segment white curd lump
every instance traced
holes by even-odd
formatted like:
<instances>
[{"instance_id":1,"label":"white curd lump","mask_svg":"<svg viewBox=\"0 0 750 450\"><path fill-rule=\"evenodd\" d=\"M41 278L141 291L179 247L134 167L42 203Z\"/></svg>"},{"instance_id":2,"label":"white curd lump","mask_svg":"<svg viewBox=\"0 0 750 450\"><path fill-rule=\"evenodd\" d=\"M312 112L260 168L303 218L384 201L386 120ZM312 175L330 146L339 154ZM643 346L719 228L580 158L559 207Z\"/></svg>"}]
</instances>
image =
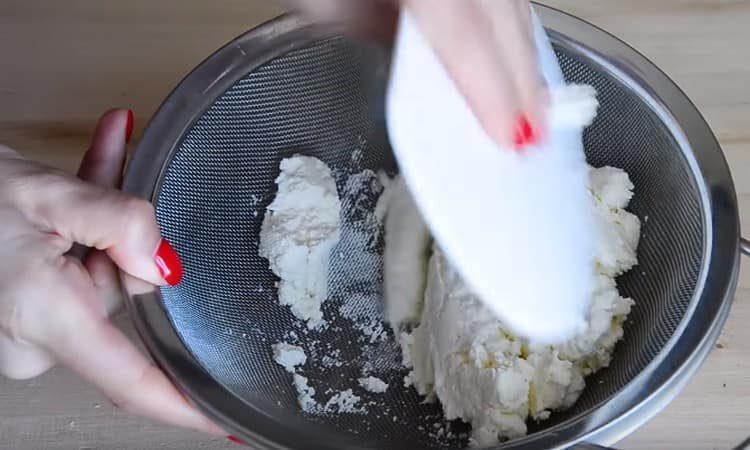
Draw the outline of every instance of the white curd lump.
<instances>
[{"instance_id":1,"label":"white curd lump","mask_svg":"<svg viewBox=\"0 0 750 450\"><path fill-rule=\"evenodd\" d=\"M495 445L502 440L524 436L527 432L526 420L546 420L553 412L570 408L584 389L586 376L608 365L615 345L623 336L623 324L634 302L619 295L614 278L629 270L637 263L636 252L640 234L640 223L637 217L625 210L633 194L633 185L624 171L609 166L589 171L589 188L596 227L595 251L596 269L591 275L593 279L588 323L585 332L559 345L535 345L513 335L468 288L438 248L423 238L425 227L419 220L415 209L404 210L410 203L409 194L399 176L390 183L383 196L385 214L385 297L392 327L398 331L405 365L412 370L404 380L427 398L440 400L447 420L461 419L472 424L471 444L480 447ZM413 236L410 245L404 245L409 234ZM425 264L427 268L426 276L422 271Z\"/></svg>"},{"instance_id":2,"label":"white curd lump","mask_svg":"<svg viewBox=\"0 0 750 450\"><path fill-rule=\"evenodd\" d=\"M381 379L373 376L366 376L368 377L363 377L358 380L361 387L370 392L375 393L384 393L388 388L388 384Z\"/></svg>"},{"instance_id":3,"label":"white curd lump","mask_svg":"<svg viewBox=\"0 0 750 450\"><path fill-rule=\"evenodd\" d=\"M280 168L281 172L276 181L278 192L272 203L268 207L261 227L259 255L268 259L270 268L280 279L278 286L278 299L281 304L289 306L296 317L307 322L308 328L315 329L325 325L321 307L327 296L327 283L330 253L340 237L340 216L341 204L330 168L316 158L297 155L281 161Z\"/></svg>"},{"instance_id":4,"label":"white curd lump","mask_svg":"<svg viewBox=\"0 0 750 450\"><path fill-rule=\"evenodd\" d=\"M280 342L272 346L274 361L285 368L289 373L296 373L296 367L305 364L308 358L301 347L284 342Z\"/></svg>"}]
</instances>

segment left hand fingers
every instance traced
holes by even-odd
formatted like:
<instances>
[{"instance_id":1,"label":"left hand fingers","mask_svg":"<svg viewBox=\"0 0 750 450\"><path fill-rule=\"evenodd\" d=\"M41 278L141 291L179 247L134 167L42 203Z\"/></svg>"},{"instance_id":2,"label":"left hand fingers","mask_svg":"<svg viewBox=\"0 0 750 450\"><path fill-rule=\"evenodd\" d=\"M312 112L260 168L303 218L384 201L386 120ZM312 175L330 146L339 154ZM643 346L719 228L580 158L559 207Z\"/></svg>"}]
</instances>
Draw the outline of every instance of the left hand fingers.
<instances>
[{"instance_id":1,"label":"left hand fingers","mask_svg":"<svg viewBox=\"0 0 750 450\"><path fill-rule=\"evenodd\" d=\"M85 259L84 265L90 276L98 297L105 309L107 316L111 316L121 309L123 302L123 292L121 288L119 273L115 265L110 259L105 252L98 250L92 250Z\"/></svg>"},{"instance_id":2,"label":"left hand fingers","mask_svg":"<svg viewBox=\"0 0 750 450\"><path fill-rule=\"evenodd\" d=\"M126 153L126 145L133 126L133 114L130 110L116 109L106 112L99 120L90 147L83 157L78 173L79 178L102 187L119 188L121 183L123 169Z\"/></svg>"},{"instance_id":3,"label":"left hand fingers","mask_svg":"<svg viewBox=\"0 0 750 450\"><path fill-rule=\"evenodd\" d=\"M78 175L82 179L104 187L119 187L122 175L128 130L132 129L132 113L126 110L112 110L102 116L99 121L90 147L84 156ZM13 379L29 379L46 372L56 364L55 358L46 350L11 338L0 331L0 367L4 368L3 375ZM96 288L97 296L103 304L108 315L112 314L122 306L122 296L117 269L105 253L94 249L86 258L85 265Z\"/></svg>"},{"instance_id":4,"label":"left hand fingers","mask_svg":"<svg viewBox=\"0 0 750 450\"><path fill-rule=\"evenodd\" d=\"M133 114L131 110L115 109L107 112L99 120L93 136L91 146L84 156L77 176L83 180L102 187L119 188L121 184L124 163L126 156L126 146L133 128ZM122 305L122 292L119 281L119 275L116 267L105 252L93 249L83 262L91 277L98 295L105 307L108 315L114 314Z\"/></svg>"},{"instance_id":5,"label":"left hand fingers","mask_svg":"<svg viewBox=\"0 0 750 450\"><path fill-rule=\"evenodd\" d=\"M55 366L56 362L53 356L46 351L31 344L23 343L11 338L0 330L0 374L11 379L22 380L33 378L39 376Z\"/></svg>"},{"instance_id":6,"label":"left hand fingers","mask_svg":"<svg viewBox=\"0 0 750 450\"><path fill-rule=\"evenodd\" d=\"M544 112L544 108L547 102L547 87L538 66L538 57L535 44L531 13L531 6L527 0L480 0L481 5L490 21L494 40L499 51L503 54L505 63L512 70L508 70L519 104L519 110L525 113L537 132L543 133L546 126Z\"/></svg>"},{"instance_id":7,"label":"left hand fingers","mask_svg":"<svg viewBox=\"0 0 750 450\"><path fill-rule=\"evenodd\" d=\"M49 307L49 314L40 314L31 307L29 314L40 319L27 323L24 338L55 356L59 362L69 367L98 388L119 407L131 413L138 414L164 422L221 436L226 434L189 404L163 373L144 356L127 337L108 320L102 309L88 273L77 261L61 257L60 263L54 263L55 272L48 272L48 280L55 281L58 287L56 302Z\"/></svg>"},{"instance_id":8,"label":"left hand fingers","mask_svg":"<svg viewBox=\"0 0 750 450\"><path fill-rule=\"evenodd\" d=\"M494 141L506 148L514 147L514 134L519 120L523 115L512 77L512 72L505 55L493 38L493 24L487 16L487 12L477 0L403 0L403 4L413 16L422 33L427 38L435 52L486 132ZM509 0L498 0L498 3L506 4Z\"/></svg>"}]
</instances>

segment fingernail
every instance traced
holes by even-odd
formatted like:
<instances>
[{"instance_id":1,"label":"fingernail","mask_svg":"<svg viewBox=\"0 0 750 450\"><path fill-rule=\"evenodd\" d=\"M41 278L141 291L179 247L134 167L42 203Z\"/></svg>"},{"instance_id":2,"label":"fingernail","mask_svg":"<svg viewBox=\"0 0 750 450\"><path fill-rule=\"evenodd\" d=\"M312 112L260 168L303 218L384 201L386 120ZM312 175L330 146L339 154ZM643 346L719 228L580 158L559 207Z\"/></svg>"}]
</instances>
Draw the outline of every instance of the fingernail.
<instances>
[{"instance_id":1,"label":"fingernail","mask_svg":"<svg viewBox=\"0 0 750 450\"><path fill-rule=\"evenodd\" d=\"M127 112L127 119L125 133L125 137L126 143L129 143L133 132L134 126L134 115L133 111L129 109Z\"/></svg>"},{"instance_id":2,"label":"fingernail","mask_svg":"<svg viewBox=\"0 0 750 450\"><path fill-rule=\"evenodd\" d=\"M227 440L236 444L247 446L248 444L242 440L234 436L230 436L232 435L228 436L227 435Z\"/></svg>"},{"instance_id":3,"label":"fingernail","mask_svg":"<svg viewBox=\"0 0 750 450\"><path fill-rule=\"evenodd\" d=\"M535 144L537 137L531 124L525 116L521 115L518 119L514 136L514 143L517 150L520 150L527 146Z\"/></svg>"},{"instance_id":4,"label":"fingernail","mask_svg":"<svg viewBox=\"0 0 750 450\"><path fill-rule=\"evenodd\" d=\"M168 242L162 238L155 252L153 257L162 277L170 286L174 286L180 283L183 275L183 269L178 254Z\"/></svg>"}]
</instances>

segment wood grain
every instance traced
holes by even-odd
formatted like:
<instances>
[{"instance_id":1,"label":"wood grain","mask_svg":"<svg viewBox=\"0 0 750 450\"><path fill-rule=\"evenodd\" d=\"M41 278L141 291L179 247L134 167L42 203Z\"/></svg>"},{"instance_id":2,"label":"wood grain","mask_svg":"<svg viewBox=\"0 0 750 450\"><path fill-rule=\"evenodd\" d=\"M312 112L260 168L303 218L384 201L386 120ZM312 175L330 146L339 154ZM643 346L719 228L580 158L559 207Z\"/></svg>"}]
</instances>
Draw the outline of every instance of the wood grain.
<instances>
[{"instance_id":1,"label":"wood grain","mask_svg":"<svg viewBox=\"0 0 750 450\"><path fill-rule=\"evenodd\" d=\"M264 0L132 0L128 2L104 2L93 0L3 0L0 5L0 141L24 152L27 156L67 170L75 170L99 113L114 106L132 107L137 113L136 134L166 95L187 72L218 47L250 27L280 12L278 5ZM750 167L750 26L750 2L742 0L598 0L549 0L544 2L590 21L628 42L655 62L680 85L701 110L719 138L733 172L740 201L743 222L750 223ZM11 449L212 449L236 447L223 441L152 423L117 411L95 391L64 369L56 369L37 379L20 383L0 379L0 447ZM618 445L621 449L728 449L750 435L750 329L746 325L750 317L750 273L743 269L733 310L719 345L684 392L663 413Z\"/></svg>"}]
</instances>

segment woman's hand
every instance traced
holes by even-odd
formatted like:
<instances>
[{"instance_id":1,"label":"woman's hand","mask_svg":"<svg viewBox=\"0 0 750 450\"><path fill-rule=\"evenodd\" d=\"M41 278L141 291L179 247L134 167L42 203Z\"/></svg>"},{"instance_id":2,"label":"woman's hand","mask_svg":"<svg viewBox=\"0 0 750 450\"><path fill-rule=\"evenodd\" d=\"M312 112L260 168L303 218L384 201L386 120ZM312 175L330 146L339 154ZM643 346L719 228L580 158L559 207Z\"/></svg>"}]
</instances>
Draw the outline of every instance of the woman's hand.
<instances>
[{"instance_id":1,"label":"woman's hand","mask_svg":"<svg viewBox=\"0 0 750 450\"><path fill-rule=\"evenodd\" d=\"M121 305L121 291L116 265L143 289L153 289L154 285L177 284L182 270L177 255L161 236L151 204L119 192L126 145L132 126L132 113L126 110L113 110L100 119L90 148L84 158L77 178L26 160L7 147L0 147L0 278L0 373L11 378L23 379L39 375L58 363L68 366L97 387L120 408L172 424L221 435L222 431L189 405L161 371L149 362L107 317ZM93 249L82 262L67 254L75 242Z\"/></svg>"},{"instance_id":2,"label":"woman's hand","mask_svg":"<svg viewBox=\"0 0 750 450\"><path fill-rule=\"evenodd\" d=\"M547 100L546 87L538 69L528 0L293 0L293 2L318 20L346 22L353 32L384 39L393 34L397 17L397 7L402 6L410 10L487 133L498 143L506 147L521 147L533 143L543 135L544 125L543 108Z\"/></svg>"}]
</instances>

